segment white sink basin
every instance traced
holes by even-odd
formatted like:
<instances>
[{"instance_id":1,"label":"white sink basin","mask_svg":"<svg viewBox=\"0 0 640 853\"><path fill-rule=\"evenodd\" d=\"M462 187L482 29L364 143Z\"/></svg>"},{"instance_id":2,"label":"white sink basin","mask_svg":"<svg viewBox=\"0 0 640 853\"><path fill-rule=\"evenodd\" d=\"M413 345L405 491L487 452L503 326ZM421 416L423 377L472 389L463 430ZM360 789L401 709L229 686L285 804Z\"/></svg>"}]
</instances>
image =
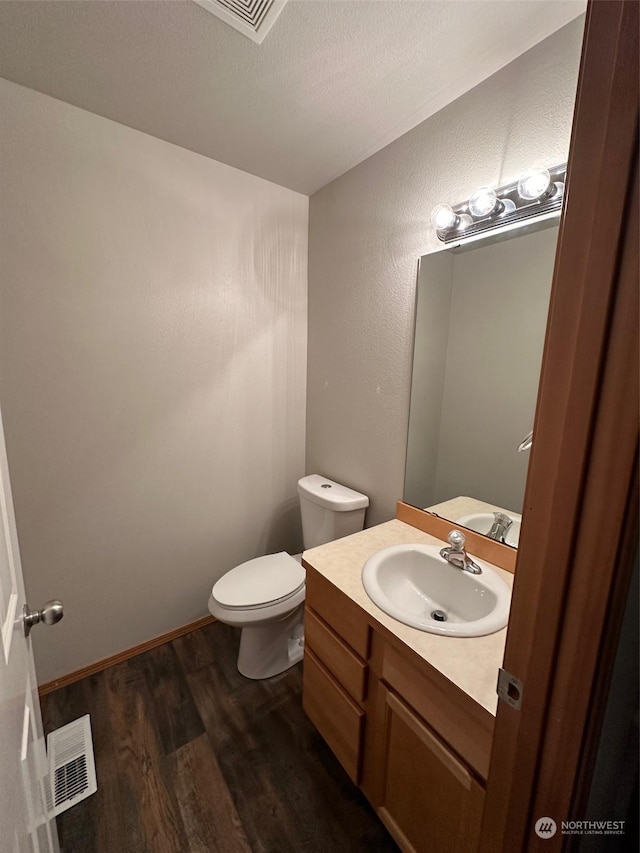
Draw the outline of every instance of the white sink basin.
<instances>
[{"instance_id":1,"label":"white sink basin","mask_svg":"<svg viewBox=\"0 0 640 853\"><path fill-rule=\"evenodd\" d=\"M494 522L494 513L490 512L486 513L477 512L454 519L456 523L469 529L487 536ZM521 523L521 516L515 513L508 513L508 517L512 519L512 524L507 532L505 540L506 544L514 547L518 547Z\"/></svg>"},{"instance_id":2,"label":"white sink basin","mask_svg":"<svg viewBox=\"0 0 640 853\"><path fill-rule=\"evenodd\" d=\"M470 637L494 633L507 625L511 593L508 586L485 562L472 558L482 569L482 574L475 575L452 566L439 555L443 546L421 545L397 545L380 550L367 560L363 568L362 579L365 590L374 603L385 612L399 621L421 630L442 635ZM438 610L446 616L446 621L440 621L431 614Z\"/></svg>"}]
</instances>

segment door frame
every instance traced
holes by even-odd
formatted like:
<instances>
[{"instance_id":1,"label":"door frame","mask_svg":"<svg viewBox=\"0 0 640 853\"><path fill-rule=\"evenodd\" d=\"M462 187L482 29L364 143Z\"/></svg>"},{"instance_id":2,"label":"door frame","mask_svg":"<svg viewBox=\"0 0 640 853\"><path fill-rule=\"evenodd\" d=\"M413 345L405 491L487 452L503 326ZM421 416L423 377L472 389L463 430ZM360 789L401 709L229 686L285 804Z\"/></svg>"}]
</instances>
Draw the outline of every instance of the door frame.
<instances>
[{"instance_id":1,"label":"door frame","mask_svg":"<svg viewBox=\"0 0 640 853\"><path fill-rule=\"evenodd\" d=\"M595 741L638 535L638 194L637 187L638 97L638 0L589 0L568 164L565 207L561 222L524 507L504 665L505 669L523 683L521 710L499 701L480 846L482 853L526 851L544 843L544 850L561 850L568 837L561 834L561 821L583 819ZM542 840L533 832L536 819L550 816L559 824L556 836Z\"/></svg>"}]
</instances>

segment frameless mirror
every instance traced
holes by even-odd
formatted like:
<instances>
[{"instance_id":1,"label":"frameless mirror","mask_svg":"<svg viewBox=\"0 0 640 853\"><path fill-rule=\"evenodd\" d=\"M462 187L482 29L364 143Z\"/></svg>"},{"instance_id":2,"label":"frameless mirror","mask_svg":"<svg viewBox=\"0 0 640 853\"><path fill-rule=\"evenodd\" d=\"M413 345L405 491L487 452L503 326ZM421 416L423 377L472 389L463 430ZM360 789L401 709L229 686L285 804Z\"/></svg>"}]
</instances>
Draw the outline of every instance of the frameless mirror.
<instances>
[{"instance_id":1,"label":"frameless mirror","mask_svg":"<svg viewBox=\"0 0 640 853\"><path fill-rule=\"evenodd\" d=\"M557 219L536 224L537 231L524 228L422 256L418 272L414 350L404 494L404 501L513 546L517 547L529 453L517 449L532 428L537 395L558 231Z\"/></svg>"}]
</instances>

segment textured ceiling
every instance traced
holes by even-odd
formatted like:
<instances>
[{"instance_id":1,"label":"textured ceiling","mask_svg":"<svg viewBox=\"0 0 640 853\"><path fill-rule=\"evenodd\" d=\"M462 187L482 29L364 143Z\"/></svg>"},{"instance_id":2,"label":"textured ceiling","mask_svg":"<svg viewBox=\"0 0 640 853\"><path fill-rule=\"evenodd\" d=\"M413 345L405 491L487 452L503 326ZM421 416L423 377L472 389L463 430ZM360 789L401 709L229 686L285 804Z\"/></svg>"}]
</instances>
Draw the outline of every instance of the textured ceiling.
<instances>
[{"instance_id":1,"label":"textured ceiling","mask_svg":"<svg viewBox=\"0 0 640 853\"><path fill-rule=\"evenodd\" d=\"M4 0L0 3L0 76L295 190L311 194L443 107L585 10L585 0L318 0L290 0L262 45L255 44L189 0L96 0L39 2Z\"/></svg>"}]
</instances>

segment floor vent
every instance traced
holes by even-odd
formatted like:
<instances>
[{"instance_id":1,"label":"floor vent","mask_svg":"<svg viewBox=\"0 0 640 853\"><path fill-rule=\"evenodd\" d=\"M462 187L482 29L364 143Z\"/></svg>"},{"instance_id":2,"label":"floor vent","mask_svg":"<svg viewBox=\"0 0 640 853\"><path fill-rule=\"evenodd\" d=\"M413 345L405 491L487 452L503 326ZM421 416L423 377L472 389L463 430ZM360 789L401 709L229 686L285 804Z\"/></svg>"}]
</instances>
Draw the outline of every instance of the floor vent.
<instances>
[{"instance_id":1,"label":"floor vent","mask_svg":"<svg viewBox=\"0 0 640 853\"><path fill-rule=\"evenodd\" d=\"M200 6L255 42L260 44L263 40L281 12L287 0L193 0Z\"/></svg>"},{"instance_id":2,"label":"floor vent","mask_svg":"<svg viewBox=\"0 0 640 853\"><path fill-rule=\"evenodd\" d=\"M97 791L97 783L90 720L90 715L86 715L50 733L47 738L47 748L49 761L50 799L48 804L50 812L56 816Z\"/></svg>"}]
</instances>

